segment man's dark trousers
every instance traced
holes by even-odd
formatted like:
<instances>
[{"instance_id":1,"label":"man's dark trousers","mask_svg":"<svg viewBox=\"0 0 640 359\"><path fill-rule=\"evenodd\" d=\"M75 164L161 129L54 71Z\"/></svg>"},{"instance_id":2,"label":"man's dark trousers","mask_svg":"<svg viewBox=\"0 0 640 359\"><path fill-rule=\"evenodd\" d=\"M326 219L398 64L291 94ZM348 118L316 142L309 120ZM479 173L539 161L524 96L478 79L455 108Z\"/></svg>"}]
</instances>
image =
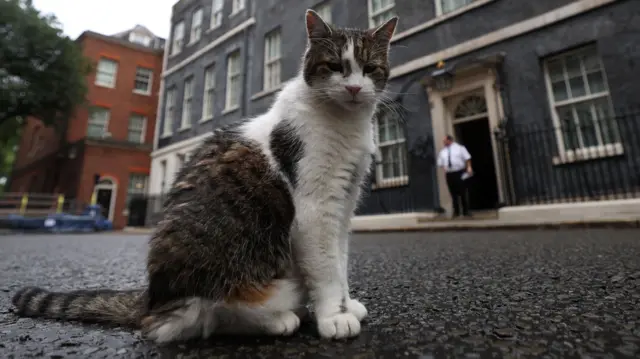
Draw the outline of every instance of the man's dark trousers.
<instances>
[{"instance_id":1,"label":"man's dark trousers","mask_svg":"<svg viewBox=\"0 0 640 359\"><path fill-rule=\"evenodd\" d=\"M446 175L446 179L449 191L451 195L453 204L453 216L460 216L460 202L462 202L462 214L466 216L470 215L469 210L468 196L467 192L466 183L461 177L467 170L459 170L461 171L449 172Z\"/></svg>"}]
</instances>

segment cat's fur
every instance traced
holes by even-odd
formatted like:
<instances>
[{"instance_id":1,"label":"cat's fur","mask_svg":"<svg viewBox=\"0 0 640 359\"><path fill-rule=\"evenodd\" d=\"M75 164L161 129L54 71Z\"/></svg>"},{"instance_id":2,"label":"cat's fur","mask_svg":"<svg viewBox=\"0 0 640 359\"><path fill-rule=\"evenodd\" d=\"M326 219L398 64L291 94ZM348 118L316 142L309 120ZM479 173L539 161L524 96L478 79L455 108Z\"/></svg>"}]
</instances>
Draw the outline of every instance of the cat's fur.
<instances>
[{"instance_id":1,"label":"cat's fur","mask_svg":"<svg viewBox=\"0 0 640 359\"><path fill-rule=\"evenodd\" d=\"M35 287L22 288L12 299L19 315L75 320L107 322L141 328L147 338L162 342L208 337L215 333L290 335L298 329L307 301L314 306L318 330L323 338L343 338L359 335L361 321L367 314L366 307L350 297L347 275L349 225L360 195L360 187L369 170L374 149L372 116L389 78L388 50L397 22L395 17L375 29L363 30L340 28L325 23L315 11L307 10L306 17L308 43L299 75L287 83L267 113L238 124L219 129L196 150L190 160L179 172L165 202L164 217L151 239L147 265L148 287L138 291L101 291L51 292Z\"/></svg>"}]
</instances>

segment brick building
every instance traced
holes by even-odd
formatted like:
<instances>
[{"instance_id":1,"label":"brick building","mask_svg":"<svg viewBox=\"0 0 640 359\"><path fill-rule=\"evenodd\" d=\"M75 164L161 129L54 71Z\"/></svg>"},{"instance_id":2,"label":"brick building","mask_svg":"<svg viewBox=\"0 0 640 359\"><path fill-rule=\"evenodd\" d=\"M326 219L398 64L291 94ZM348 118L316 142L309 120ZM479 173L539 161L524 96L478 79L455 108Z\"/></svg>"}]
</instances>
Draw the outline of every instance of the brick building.
<instances>
[{"instance_id":1,"label":"brick building","mask_svg":"<svg viewBox=\"0 0 640 359\"><path fill-rule=\"evenodd\" d=\"M98 203L103 206L104 214L113 221L115 228L122 228L135 219L128 219L128 204L132 196L146 191L150 166L150 154L153 143L160 77L162 66L165 40L156 36L142 26L110 36L88 31L83 32L76 41L82 48L84 55L92 61L95 71L87 77L88 88L87 105L79 107L74 116L57 132L52 128L45 128L37 119L29 119L23 132L10 184L10 192L61 193L81 204L89 203L93 193L96 193ZM100 175L99 183L95 185L96 174Z\"/></svg>"}]
</instances>

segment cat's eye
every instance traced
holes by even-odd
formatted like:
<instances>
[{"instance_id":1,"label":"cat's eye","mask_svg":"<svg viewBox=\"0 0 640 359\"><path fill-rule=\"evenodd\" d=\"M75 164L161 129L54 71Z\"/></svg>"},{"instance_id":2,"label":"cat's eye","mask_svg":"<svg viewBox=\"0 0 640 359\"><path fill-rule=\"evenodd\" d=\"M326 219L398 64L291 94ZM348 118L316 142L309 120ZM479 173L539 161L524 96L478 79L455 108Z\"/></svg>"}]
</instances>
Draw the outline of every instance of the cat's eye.
<instances>
[{"instance_id":1,"label":"cat's eye","mask_svg":"<svg viewBox=\"0 0 640 359\"><path fill-rule=\"evenodd\" d=\"M334 72L343 72L343 68L342 64L338 63L327 62L326 64L329 69Z\"/></svg>"},{"instance_id":2,"label":"cat's eye","mask_svg":"<svg viewBox=\"0 0 640 359\"><path fill-rule=\"evenodd\" d=\"M377 67L373 65L365 65L363 69L363 71L365 74L374 72L375 71Z\"/></svg>"}]
</instances>

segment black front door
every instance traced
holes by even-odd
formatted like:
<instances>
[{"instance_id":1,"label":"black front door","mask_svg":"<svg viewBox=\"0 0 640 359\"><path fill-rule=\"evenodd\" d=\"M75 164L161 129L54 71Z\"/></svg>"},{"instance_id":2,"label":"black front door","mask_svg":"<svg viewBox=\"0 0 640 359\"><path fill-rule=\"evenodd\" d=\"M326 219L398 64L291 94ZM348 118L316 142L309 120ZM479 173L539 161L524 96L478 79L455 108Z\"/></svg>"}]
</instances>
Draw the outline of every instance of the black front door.
<instances>
[{"instance_id":1,"label":"black front door","mask_svg":"<svg viewBox=\"0 0 640 359\"><path fill-rule=\"evenodd\" d=\"M131 198L129 205L128 226L137 227L141 227L145 225L146 212L147 206L147 198L141 196Z\"/></svg>"},{"instance_id":2,"label":"black front door","mask_svg":"<svg viewBox=\"0 0 640 359\"><path fill-rule=\"evenodd\" d=\"M99 189L98 188L96 197L97 205L98 203L101 207L102 216L108 219L110 210L112 193L112 189Z\"/></svg>"},{"instance_id":3,"label":"black front door","mask_svg":"<svg viewBox=\"0 0 640 359\"><path fill-rule=\"evenodd\" d=\"M458 142L466 147L472 158L472 167L474 172L474 176L468 179L469 199L471 210L480 210L493 209L497 208L498 202L498 193L497 180L495 174L495 167L489 122L488 118L483 118L459 123L455 125L456 138Z\"/></svg>"}]
</instances>

